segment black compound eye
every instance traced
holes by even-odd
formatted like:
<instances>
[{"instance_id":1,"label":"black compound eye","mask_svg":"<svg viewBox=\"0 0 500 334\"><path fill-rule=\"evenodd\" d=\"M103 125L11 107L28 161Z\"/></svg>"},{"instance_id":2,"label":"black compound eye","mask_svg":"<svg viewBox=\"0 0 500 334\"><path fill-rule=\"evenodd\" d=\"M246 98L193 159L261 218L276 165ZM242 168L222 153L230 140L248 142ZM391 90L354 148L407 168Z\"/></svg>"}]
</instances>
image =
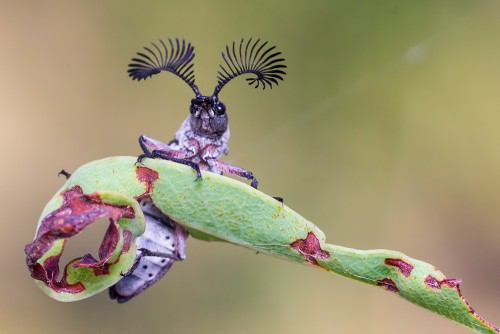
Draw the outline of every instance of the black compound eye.
<instances>
[{"instance_id":1,"label":"black compound eye","mask_svg":"<svg viewBox=\"0 0 500 334\"><path fill-rule=\"evenodd\" d=\"M218 115L223 115L225 113L226 109L225 104L219 101L214 107L214 112Z\"/></svg>"},{"instance_id":2,"label":"black compound eye","mask_svg":"<svg viewBox=\"0 0 500 334\"><path fill-rule=\"evenodd\" d=\"M190 113L193 114L199 110L201 102L200 101L196 99L192 99L191 102L190 109Z\"/></svg>"},{"instance_id":3,"label":"black compound eye","mask_svg":"<svg viewBox=\"0 0 500 334\"><path fill-rule=\"evenodd\" d=\"M195 105L192 103L191 102L190 109L190 113L193 114L195 113L197 109Z\"/></svg>"}]
</instances>

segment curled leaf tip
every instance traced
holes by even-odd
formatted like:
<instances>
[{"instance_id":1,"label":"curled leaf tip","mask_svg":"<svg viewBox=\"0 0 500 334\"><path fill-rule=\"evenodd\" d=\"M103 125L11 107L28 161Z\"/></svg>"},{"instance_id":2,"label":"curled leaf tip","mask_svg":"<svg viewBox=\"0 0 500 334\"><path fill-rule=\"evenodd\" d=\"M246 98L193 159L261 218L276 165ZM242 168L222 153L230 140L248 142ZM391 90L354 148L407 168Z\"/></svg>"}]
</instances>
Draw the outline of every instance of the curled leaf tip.
<instances>
[{"instance_id":1,"label":"curled leaf tip","mask_svg":"<svg viewBox=\"0 0 500 334\"><path fill-rule=\"evenodd\" d=\"M73 294L80 294L88 288L84 277L110 276L111 267L119 262L123 255L136 250L132 245L135 238L130 230L125 229L118 223L121 218L134 219L136 215L133 207L129 205L111 204L104 202L99 193L85 194L79 185L61 192L62 202L61 206L45 216L41 221L35 239L25 247L26 263L34 279L43 283L50 292L51 297L58 299L57 295L62 293ZM102 218L109 218L109 225L98 251L98 260L89 253L70 261L64 268L61 278L59 278L60 269L59 264L64 248L67 239L83 231L86 227Z\"/></svg>"}]
</instances>

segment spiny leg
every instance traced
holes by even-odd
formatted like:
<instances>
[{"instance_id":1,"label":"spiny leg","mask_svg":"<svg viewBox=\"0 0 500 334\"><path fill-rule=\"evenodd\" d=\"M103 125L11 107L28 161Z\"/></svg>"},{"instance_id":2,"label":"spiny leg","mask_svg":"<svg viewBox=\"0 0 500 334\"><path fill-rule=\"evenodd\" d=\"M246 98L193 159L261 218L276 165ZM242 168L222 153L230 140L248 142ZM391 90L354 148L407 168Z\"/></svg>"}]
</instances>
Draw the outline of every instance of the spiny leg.
<instances>
[{"instance_id":1,"label":"spiny leg","mask_svg":"<svg viewBox=\"0 0 500 334\"><path fill-rule=\"evenodd\" d=\"M139 141L140 146L144 153L138 157L137 162L139 163L145 158L158 158L175 162L190 166L192 168L197 172L197 179L202 179L201 172L199 166L195 163L187 159L188 155L186 151L172 149L166 144L151 138L141 135ZM175 138L174 140L171 142L175 142Z\"/></svg>"},{"instance_id":2,"label":"spiny leg","mask_svg":"<svg viewBox=\"0 0 500 334\"><path fill-rule=\"evenodd\" d=\"M139 144L144 154L139 155L138 160L137 158L137 163L139 163L145 158L154 158L152 151L157 150L163 151L167 154L174 157L181 158L185 158L187 153L177 150L171 149L169 145L172 143L176 142L176 139L172 140L169 144L166 144L156 140L143 135L139 136Z\"/></svg>"},{"instance_id":3,"label":"spiny leg","mask_svg":"<svg viewBox=\"0 0 500 334\"><path fill-rule=\"evenodd\" d=\"M175 255L170 254L166 253L152 251L144 248L141 248L137 250L141 252L140 253L136 258L131 268L125 273L120 273L121 276L125 277L131 275L137 268L139 264L141 259L148 256L155 257L170 259L177 261L183 260L181 258Z\"/></svg>"}]
</instances>

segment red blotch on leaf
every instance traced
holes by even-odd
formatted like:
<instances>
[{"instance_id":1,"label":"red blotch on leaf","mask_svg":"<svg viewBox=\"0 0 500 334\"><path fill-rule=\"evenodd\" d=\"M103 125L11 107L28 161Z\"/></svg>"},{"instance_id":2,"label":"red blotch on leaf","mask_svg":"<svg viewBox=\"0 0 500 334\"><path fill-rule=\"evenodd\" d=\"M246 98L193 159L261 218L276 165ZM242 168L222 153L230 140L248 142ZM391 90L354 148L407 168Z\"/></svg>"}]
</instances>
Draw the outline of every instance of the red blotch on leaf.
<instances>
[{"instance_id":1,"label":"red blotch on leaf","mask_svg":"<svg viewBox=\"0 0 500 334\"><path fill-rule=\"evenodd\" d=\"M379 280L377 281L377 285L380 286L384 287L386 290L395 293L399 293L399 289L398 289L396 284L392 279L388 278L383 278L385 279Z\"/></svg>"},{"instance_id":2,"label":"red blotch on leaf","mask_svg":"<svg viewBox=\"0 0 500 334\"><path fill-rule=\"evenodd\" d=\"M58 282L59 266L59 261L62 253L46 258L42 266L38 261L52 246L56 240L69 238L77 234L90 224L101 218L109 218L110 224L98 251L99 261L88 254L69 262L73 268L82 267L92 268L95 275L108 274L110 263L106 263L116 248L120 236L117 221L121 218L134 218L134 210L129 206L108 205L102 202L98 194L85 195L79 185L62 192L63 202L61 207L48 214L42 221L34 241L25 247L26 263L33 278L44 282L56 292L64 292L77 293L85 289L81 283L71 284L66 283L68 264L65 268L63 277ZM130 250L131 232L124 230L125 242L122 252Z\"/></svg>"},{"instance_id":3,"label":"red blotch on leaf","mask_svg":"<svg viewBox=\"0 0 500 334\"><path fill-rule=\"evenodd\" d=\"M425 278L424 282L426 285L430 287L435 289L439 289L441 288L441 284L440 283L437 279L430 275L429 275Z\"/></svg>"},{"instance_id":4,"label":"red blotch on leaf","mask_svg":"<svg viewBox=\"0 0 500 334\"><path fill-rule=\"evenodd\" d=\"M136 169L136 177L139 182L144 183L145 183L146 187L145 191L142 195L138 196L140 198L146 196L150 194L153 188L155 182L159 177L159 173L149 168L142 166L137 166Z\"/></svg>"},{"instance_id":5,"label":"red blotch on leaf","mask_svg":"<svg viewBox=\"0 0 500 334\"><path fill-rule=\"evenodd\" d=\"M444 279L440 281L439 281L434 277L430 275L429 275L425 278L424 283L428 286L435 289L441 289L442 284L443 285L447 285L451 288L455 289L460 293L460 297L461 295L459 288L459 284L461 283L461 279Z\"/></svg>"},{"instance_id":6,"label":"red blotch on leaf","mask_svg":"<svg viewBox=\"0 0 500 334\"><path fill-rule=\"evenodd\" d=\"M320 243L316 236L311 232L309 232L306 238L297 240L293 242L290 246L304 255L307 261L313 264L318 265L316 258L326 259L330 259L330 254L320 248Z\"/></svg>"},{"instance_id":7,"label":"red blotch on leaf","mask_svg":"<svg viewBox=\"0 0 500 334\"><path fill-rule=\"evenodd\" d=\"M387 265L394 266L406 277L410 276L411 273L414 267L414 266L408 263L401 259L387 258L386 258L384 262Z\"/></svg>"}]
</instances>

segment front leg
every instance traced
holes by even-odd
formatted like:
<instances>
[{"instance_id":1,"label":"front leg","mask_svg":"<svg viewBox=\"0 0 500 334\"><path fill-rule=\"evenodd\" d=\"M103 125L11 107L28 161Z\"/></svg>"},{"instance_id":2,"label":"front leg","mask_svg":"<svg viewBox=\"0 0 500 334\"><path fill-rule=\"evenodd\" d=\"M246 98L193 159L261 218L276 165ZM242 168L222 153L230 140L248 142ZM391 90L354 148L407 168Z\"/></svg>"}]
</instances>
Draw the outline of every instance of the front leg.
<instances>
[{"instance_id":1,"label":"front leg","mask_svg":"<svg viewBox=\"0 0 500 334\"><path fill-rule=\"evenodd\" d=\"M192 156L186 152L181 150L172 149L169 145L162 142L146 136L141 135L139 139L139 143L143 153L138 157L137 162L139 163L145 158L154 158L153 151L158 150L156 151L161 151L168 155L172 157L183 159L186 159Z\"/></svg>"},{"instance_id":2,"label":"front leg","mask_svg":"<svg viewBox=\"0 0 500 334\"><path fill-rule=\"evenodd\" d=\"M176 151L172 150L174 153L175 151L177 156L172 156L169 151L157 150L153 150L151 153L153 158L158 158L175 162L189 166L196 171L197 175L197 180L203 179L202 178L201 172L200 168L197 163L193 162L193 161L182 158L180 158L176 157L182 154L177 154L178 152L182 153L182 151Z\"/></svg>"},{"instance_id":3,"label":"front leg","mask_svg":"<svg viewBox=\"0 0 500 334\"><path fill-rule=\"evenodd\" d=\"M141 135L139 138L139 144L143 152L143 154L139 155L137 159L136 164L139 163L141 163L144 158L151 158L153 157L147 145L146 140L144 135Z\"/></svg>"},{"instance_id":4,"label":"front leg","mask_svg":"<svg viewBox=\"0 0 500 334\"><path fill-rule=\"evenodd\" d=\"M197 175L197 180L202 179L200 168L194 161L188 160L193 156L186 151L182 150L178 150L172 149L169 145L148 137L141 135L139 139L139 143L144 153L138 157L137 162L141 162L145 158L158 158L175 162L190 166L192 168L196 171Z\"/></svg>"},{"instance_id":5,"label":"front leg","mask_svg":"<svg viewBox=\"0 0 500 334\"><path fill-rule=\"evenodd\" d=\"M144 257L157 257L166 259L170 259L174 261L178 261L182 260L180 257L174 254L167 253L163 252L152 251L145 248L142 248L138 249L139 254L137 256L131 268L125 273L120 273L120 275L124 277L129 276L135 271L140 263L141 259Z\"/></svg>"}]
</instances>

